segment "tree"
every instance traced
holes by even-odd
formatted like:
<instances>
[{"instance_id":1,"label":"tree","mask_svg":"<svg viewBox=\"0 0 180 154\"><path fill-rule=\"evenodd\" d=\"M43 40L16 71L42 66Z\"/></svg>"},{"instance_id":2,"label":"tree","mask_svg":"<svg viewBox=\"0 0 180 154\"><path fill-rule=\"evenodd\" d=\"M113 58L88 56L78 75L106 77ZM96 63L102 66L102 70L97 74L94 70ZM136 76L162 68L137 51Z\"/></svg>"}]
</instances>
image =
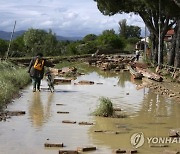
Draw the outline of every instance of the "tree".
<instances>
[{"instance_id":1,"label":"tree","mask_svg":"<svg viewBox=\"0 0 180 154\"><path fill-rule=\"evenodd\" d=\"M123 38L127 38L127 26L126 19L122 19L124 20L119 21L119 23L120 29L119 27L120 36L125 37Z\"/></svg>"},{"instance_id":2,"label":"tree","mask_svg":"<svg viewBox=\"0 0 180 154\"><path fill-rule=\"evenodd\" d=\"M160 8L159 8L161 12L160 12L161 14L159 15L163 16L159 19L162 19L162 17L169 17L169 22L171 22L175 25L174 30L175 33L173 38L171 51L170 52L170 57L168 63L170 65L174 65L174 63L176 67L180 67L180 61L178 57L180 57L180 53L179 46L180 39L178 34L180 30L178 30L180 27L180 21L179 23L180 17L180 3L175 0L164 0L158 1L154 0L148 1L150 0L145 0L148 5L153 8L158 8L160 5ZM167 27L167 25L164 26ZM162 28L162 23L161 26ZM173 27L168 27L171 28ZM160 2L162 3L159 3ZM163 42L163 39L162 40Z\"/></svg>"},{"instance_id":3,"label":"tree","mask_svg":"<svg viewBox=\"0 0 180 154\"><path fill-rule=\"evenodd\" d=\"M103 31L101 35L97 38L98 45L102 48L111 49L123 49L125 47L125 43L121 37L114 33L116 32L113 30L106 30L104 31Z\"/></svg>"},{"instance_id":4,"label":"tree","mask_svg":"<svg viewBox=\"0 0 180 154\"><path fill-rule=\"evenodd\" d=\"M46 33L44 42L43 43L43 48L45 55L49 56L50 55L57 55L56 52L57 42L58 42L54 33L53 35L51 30L50 29L48 33Z\"/></svg>"},{"instance_id":5,"label":"tree","mask_svg":"<svg viewBox=\"0 0 180 154\"><path fill-rule=\"evenodd\" d=\"M149 0L102 0L94 0L97 2L97 6L100 11L105 15L113 15L117 13L128 13L132 12L139 15L143 20L148 28L150 32L153 36L153 42L157 43L153 45L155 47L154 54L154 61L157 62L158 56L157 58L158 48L158 43L159 34L158 36L159 28L158 22L159 16L159 8L158 1L156 0L149 1ZM163 41L164 37L167 32L175 23L175 21L170 22L173 17L168 14L166 14L166 9L162 9L161 12L160 20L161 22L161 43L160 41L161 47L161 51L160 63L163 63ZM163 8L165 8L166 4L174 6L173 4L174 2L170 0L163 0ZM177 13L177 6L174 11L175 12Z\"/></svg>"},{"instance_id":6,"label":"tree","mask_svg":"<svg viewBox=\"0 0 180 154\"><path fill-rule=\"evenodd\" d=\"M83 38L84 43L85 42L92 41L96 40L97 36L98 35L93 34L89 34L87 35Z\"/></svg>"},{"instance_id":7,"label":"tree","mask_svg":"<svg viewBox=\"0 0 180 154\"><path fill-rule=\"evenodd\" d=\"M141 32L141 28L137 26L131 26L133 25L129 26L128 26L127 30L127 34L128 38L140 38Z\"/></svg>"},{"instance_id":8,"label":"tree","mask_svg":"<svg viewBox=\"0 0 180 154\"><path fill-rule=\"evenodd\" d=\"M0 39L0 55L1 57L4 56L8 48L8 42L4 40Z\"/></svg>"},{"instance_id":9,"label":"tree","mask_svg":"<svg viewBox=\"0 0 180 154\"><path fill-rule=\"evenodd\" d=\"M126 20L127 19L124 19L120 21L119 24L120 28L119 26L120 37L121 36L127 39L128 38L140 38L141 30L141 28L137 26L127 25Z\"/></svg>"},{"instance_id":10,"label":"tree","mask_svg":"<svg viewBox=\"0 0 180 154\"><path fill-rule=\"evenodd\" d=\"M45 30L35 29L29 29L26 33L25 31L24 38L24 43L27 49L27 52L31 54L38 53L36 52L41 52L45 54L43 55L50 56L48 55L53 55L56 50L57 41L56 38L55 34L52 34L52 32L50 29L49 32L43 31Z\"/></svg>"},{"instance_id":11,"label":"tree","mask_svg":"<svg viewBox=\"0 0 180 154\"><path fill-rule=\"evenodd\" d=\"M78 51L77 46L80 45L76 42L71 42L73 43L68 44L66 48L66 53L64 53L70 55L74 55L78 54Z\"/></svg>"},{"instance_id":12,"label":"tree","mask_svg":"<svg viewBox=\"0 0 180 154\"><path fill-rule=\"evenodd\" d=\"M17 38L13 40L11 44L11 49L9 53L10 56L13 57L11 56L16 57L20 57L24 56L26 48L25 49L24 39L23 41L24 35L20 35L22 36L15 37Z\"/></svg>"}]
</instances>

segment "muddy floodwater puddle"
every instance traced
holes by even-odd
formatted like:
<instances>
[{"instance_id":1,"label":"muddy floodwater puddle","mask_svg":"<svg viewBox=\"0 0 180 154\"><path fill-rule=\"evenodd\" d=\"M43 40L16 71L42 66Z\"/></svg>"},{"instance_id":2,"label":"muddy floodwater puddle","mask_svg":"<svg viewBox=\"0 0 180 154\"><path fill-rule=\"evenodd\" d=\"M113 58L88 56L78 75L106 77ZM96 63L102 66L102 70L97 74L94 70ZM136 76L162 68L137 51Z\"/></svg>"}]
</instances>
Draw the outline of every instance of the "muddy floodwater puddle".
<instances>
[{"instance_id":1,"label":"muddy floodwater puddle","mask_svg":"<svg viewBox=\"0 0 180 154\"><path fill-rule=\"evenodd\" d=\"M148 154L156 154L161 153L165 150L172 150L180 147L180 143L174 143L170 144L166 147L154 148L150 146L145 137L168 137L170 128L180 128L180 104L169 99L156 94L146 88L136 89L137 85L142 83L143 81L133 80L128 72L116 74L106 73L99 74L96 72L91 72L85 75L80 76L70 84L65 84L55 85L55 93L50 93L47 88L47 84L45 80L42 81L42 88L41 92L32 93L32 86L30 85L22 91L22 97L14 100L12 104L9 104L7 110L12 111L24 111L27 113L22 116L13 116L5 122L0 122L0 154L58 154L59 149L77 150L77 147L95 146L96 150L85 153L106 154L110 154L117 149L132 149L133 147L130 141L131 137L134 133L143 133L145 140L144 144L137 149L139 153ZM121 108L123 111L118 111L128 116L124 118L105 118L92 116L91 113L98 107L98 99L103 96L111 99L115 108ZM50 143L63 143L64 147L60 148L56 147L44 147L44 144L48 141ZM77 85L73 84L82 80L92 81L96 84L90 85ZM91 125L79 125L80 122L94 123ZM74 124L61 122L65 120L70 121L77 121ZM68 112L68 114L58 114L57 111Z\"/></svg>"}]
</instances>

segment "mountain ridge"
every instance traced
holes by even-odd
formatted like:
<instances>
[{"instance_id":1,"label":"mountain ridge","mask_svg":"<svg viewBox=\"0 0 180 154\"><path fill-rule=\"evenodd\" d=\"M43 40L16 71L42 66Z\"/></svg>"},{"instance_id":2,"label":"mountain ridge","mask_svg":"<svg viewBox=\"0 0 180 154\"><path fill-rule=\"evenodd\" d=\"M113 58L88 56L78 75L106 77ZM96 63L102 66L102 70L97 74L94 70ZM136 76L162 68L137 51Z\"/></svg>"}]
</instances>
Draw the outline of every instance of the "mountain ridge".
<instances>
[{"instance_id":1,"label":"mountain ridge","mask_svg":"<svg viewBox=\"0 0 180 154\"><path fill-rule=\"evenodd\" d=\"M82 40L82 37L69 37L56 35L57 40L60 41L73 41ZM6 40L10 40L11 34L12 32L1 31L0 29L0 39ZM13 36L13 40L14 39L19 36L23 35L23 33L27 32L25 30L22 30L14 32Z\"/></svg>"}]
</instances>

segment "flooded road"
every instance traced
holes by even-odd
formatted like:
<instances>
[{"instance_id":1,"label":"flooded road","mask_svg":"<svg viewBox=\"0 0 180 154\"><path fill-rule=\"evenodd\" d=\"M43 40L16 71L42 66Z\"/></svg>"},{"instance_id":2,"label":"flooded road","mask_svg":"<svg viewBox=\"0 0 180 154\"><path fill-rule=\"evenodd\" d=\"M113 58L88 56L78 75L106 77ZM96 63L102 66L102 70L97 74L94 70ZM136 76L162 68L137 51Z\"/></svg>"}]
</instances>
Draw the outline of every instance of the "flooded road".
<instances>
[{"instance_id":1,"label":"flooded road","mask_svg":"<svg viewBox=\"0 0 180 154\"><path fill-rule=\"evenodd\" d=\"M7 110L17 110L26 111L26 115L22 116L13 117L4 122L0 122L0 154L57 154L60 148L45 148L43 143L64 143L65 147L60 149L66 149L75 150L79 147L88 146L96 146L98 150L88 153L103 154L111 154L116 149L133 149L130 142L131 134L143 132L145 139L144 145L138 148L138 152L143 154L162 153L166 149L175 149L180 147L180 143L167 144L170 146L169 147L163 148L153 148L147 142L146 137L168 137L169 131L171 129L180 128L180 104L169 99L158 95L148 89L144 88L136 91L136 86L143 81L134 81L128 72L121 73L117 75L109 74L99 74L96 72L92 72L79 77L70 84L59 85L55 85L55 92L51 93L46 89L47 85L46 81L42 81L42 88L41 92L33 93L31 85L26 88L22 91L22 97L17 99L11 104L8 106ZM105 118L92 116L91 114L97 107L99 103L98 99L102 96L108 97L112 100L114 107L118 107L122 109L121 113L128 116L125 118ZM93 85L73 85L81 80L90 80L96 83ZM92 122L95 124L89 126L79 125L77 124L82 121ZM64 120L76 121L76 124L66 124L61 122ZM57 111L66 111L70 114L58 114ZM97 130L107 131L105 133L101 132L97 133ZM118 132L117 134L113 132Z\"/></svg>"}]
</instances>

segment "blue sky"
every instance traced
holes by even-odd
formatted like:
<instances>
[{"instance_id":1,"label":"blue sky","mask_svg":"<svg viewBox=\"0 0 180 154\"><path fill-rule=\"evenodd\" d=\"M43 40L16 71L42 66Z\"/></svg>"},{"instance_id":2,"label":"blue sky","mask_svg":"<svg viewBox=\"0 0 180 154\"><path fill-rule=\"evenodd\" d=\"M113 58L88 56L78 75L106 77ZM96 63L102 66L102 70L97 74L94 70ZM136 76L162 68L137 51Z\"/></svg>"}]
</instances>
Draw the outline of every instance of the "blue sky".
<instances>
[{"instance_id":1,"label":"blue sky","mask_svg":"<svg viewBox=\"0 0 180 154\"><path fill-rule=\"evenodd\" d=\"M141 18L136 15L130 14L132 15L124 14L119 14L112 16L105 16L98 10L96 2L92 0L0 0L0 15L1 13L0 22L0 30L6 31L10 32L11 30L12 32L14 21L17 20L16 31L21 30L26 30L29 28L46 29L44 30L52 29L52 31L58 35L71 37L74 36L79 36L83 37L88 34L92 33L97 35L101 34L103 30L110 29L114 29L117 33L119 27L118 22L123 19L127 19L127 25L136 25L144 29L144 24Z\"/></svg>"}]
</instances>

